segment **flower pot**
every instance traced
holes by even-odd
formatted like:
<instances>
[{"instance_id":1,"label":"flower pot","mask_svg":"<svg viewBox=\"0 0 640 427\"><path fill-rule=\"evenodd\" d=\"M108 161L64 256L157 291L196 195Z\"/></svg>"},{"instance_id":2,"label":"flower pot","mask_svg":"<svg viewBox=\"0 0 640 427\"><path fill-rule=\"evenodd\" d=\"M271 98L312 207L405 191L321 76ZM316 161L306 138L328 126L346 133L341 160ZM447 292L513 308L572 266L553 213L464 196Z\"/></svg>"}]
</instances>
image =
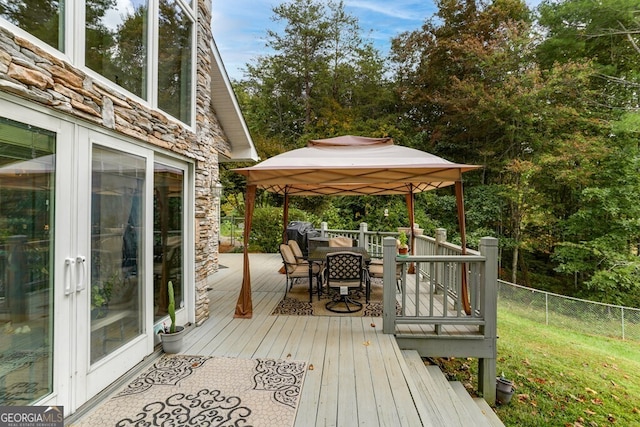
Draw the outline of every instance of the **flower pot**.
<instances>
[{"instance_id":1,"label":"flower pot","mask_svg":"<svg viewBox=\"0 0 640 427\"><path fill-rule=\"evenodd\" d=\"M505 378L498 377L496 381L496 400L501 404L508 404L510 401L514 392L513 382Z\"/></svg>"},{"instance_id":2,"label":"flower pot","mask_svg":"<svg viewBox=\"0 0 640 427\"><path fill-rule=\"evenodd\" d=\"M408 253L408 247L401 247L399 248L398 249L398 254L401 255L407 255Z\"/></svg>"},{"instance_id":3,"label":"flower pot","mask_svg":"<svg viewBox=\"0 0 640 427\"><path fill-rule=\"evenodd\" d=\"M514 392L513 389L509 392L502 391L500 390L496 390L496 401L500 404L504 405L509 404Z\"/></svg>"},{"instance_id":4,"label":"flower pot","mask_svg":"<svg viewBox=\"0 0 640 427\"><path fill-rule=\"evenodd\" d=\"M159 334L162 343L163 351L167 353L173 354L181 352L182 347L183 336L186 329L182 326L176 326L176 333L166 333L162 332Z\"/></svg>"},{"instance_id":5,"label":"flower pot","mask_svg":"<svg viewBox=\"0 0 640 427\"><path fill-rule=\"evenodd\" d=\"M498 377L496 380L496 384L497 390L502 390L500 391L508 392L512 390L513 388L513 383L512 381L502 377Z\"/></svg>"}]
</instances>

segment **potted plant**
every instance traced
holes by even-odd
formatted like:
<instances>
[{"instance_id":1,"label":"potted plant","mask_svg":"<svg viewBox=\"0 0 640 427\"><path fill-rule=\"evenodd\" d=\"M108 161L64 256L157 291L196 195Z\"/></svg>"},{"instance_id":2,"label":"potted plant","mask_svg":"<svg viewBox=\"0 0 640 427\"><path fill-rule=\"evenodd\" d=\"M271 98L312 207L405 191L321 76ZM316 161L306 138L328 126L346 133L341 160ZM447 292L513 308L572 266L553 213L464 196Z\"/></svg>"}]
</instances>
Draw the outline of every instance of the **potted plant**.
<instances>
[{"instance_id":1,"label":"potted plant","mask_svg":"<svg viewBox=\"0 0 640 427\"><path fill-rule=\"evenodd\" d=\"M398 238L398 253L401 255L406 255L408 252L408 239L407 235L404 231L400 231Z\"/></svg>"},{"instance_id":2,"label":"potted plant","mask_svg":"<svg viewBox=\"0 0 640 427\"><path fill-rule=\"evenodd\" d=\"M503 404L507 404L509 403L514 392L514 385L512 381L504 377L504 373L502 373L500 377L497 377L496 382L496 398L499 403Z\"/></svg>"},{"instance_id":3,"label":"potted plant","mask_svg":"<svg viewBox=\"0 0 640 427\"><path fill-rule=\"evenodd\" d=\"M168 281L168 297L169 301L167 310L171 321L169 328L163 328L159 333L161 338L163 350L166 353L180 353L182 346L183 334L186 329L182 326L177 326L175 319L175 302L174 291L172 281Z\"/></svg>"}]
</instances>

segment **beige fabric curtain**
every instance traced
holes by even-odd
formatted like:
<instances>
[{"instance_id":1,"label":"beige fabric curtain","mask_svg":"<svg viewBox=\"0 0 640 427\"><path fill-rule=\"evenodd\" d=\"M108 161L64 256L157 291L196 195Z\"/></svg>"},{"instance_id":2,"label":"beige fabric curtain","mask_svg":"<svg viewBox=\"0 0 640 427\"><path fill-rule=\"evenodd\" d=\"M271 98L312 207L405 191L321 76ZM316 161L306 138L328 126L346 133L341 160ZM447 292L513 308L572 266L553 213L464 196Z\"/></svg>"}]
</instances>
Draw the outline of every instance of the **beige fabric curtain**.
<instances>
[{"instance_id":1,"label":"beige fabric curtain","mask_svg":"<svg viewBox=\"0 0 640 427\"><path fill-rule=\"evenodd\" d=\"M458 221L460 230L462 254L466 255L466 228L465 221L464 202L462 181L457 181L455 184L456 201L458 214ZM467 275L464 273L461 278L462 282L461 287L461 298L463 303L463 307L467 315L471 314L470 302L467 279ZM466 272L466 264L462 264L462 271Z\"/></svg>"},{"instance_id":2,"label":"beige fabric curtain","mask_svg":"<svg viewBox=\"0 0 640 427\"><path fill-rule=\"evenodd\" d=\"M249 241L249 236L251 228L253 212L255 204L256 185L248 185L246 190L245 205L245 224L243 240L244 246L244 252L243 250L244 259L243 278L241 290L237 302L234 318L252 318L252 299L250 271L249 257L248 253Z\"/></svg>"}]
</instances>

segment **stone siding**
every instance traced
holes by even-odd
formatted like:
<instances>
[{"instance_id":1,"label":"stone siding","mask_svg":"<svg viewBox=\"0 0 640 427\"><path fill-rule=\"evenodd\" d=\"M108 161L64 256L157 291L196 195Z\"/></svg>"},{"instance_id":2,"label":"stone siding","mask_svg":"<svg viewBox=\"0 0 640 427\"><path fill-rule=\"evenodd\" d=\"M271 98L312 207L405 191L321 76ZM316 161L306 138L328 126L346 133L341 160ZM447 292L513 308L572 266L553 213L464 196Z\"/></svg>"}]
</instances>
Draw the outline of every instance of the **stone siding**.
<instances>
[{"instance_id":1,"label":"stone siding","mask_svg":"<svg viewBox=\"0 0 640 427\"><path fill-rule=\"evenodd\" d=\"M13 94L49 108L121 134L193 159L195 166L195 272L196 324L199 325L209 317L209 299L207 293L207 279L218 269L218 224L217 211L211 192L212 184L218 180L218 152L230 152L230 146L213 111L211 104L211 72L214 58L211 51L211 0L201 0L198 7L197 38L196 127L195 131L112 88L70 64L50 54L33 43L12 33L9 29L0 26L0 91Z\"/></svg>"}]
</instances>

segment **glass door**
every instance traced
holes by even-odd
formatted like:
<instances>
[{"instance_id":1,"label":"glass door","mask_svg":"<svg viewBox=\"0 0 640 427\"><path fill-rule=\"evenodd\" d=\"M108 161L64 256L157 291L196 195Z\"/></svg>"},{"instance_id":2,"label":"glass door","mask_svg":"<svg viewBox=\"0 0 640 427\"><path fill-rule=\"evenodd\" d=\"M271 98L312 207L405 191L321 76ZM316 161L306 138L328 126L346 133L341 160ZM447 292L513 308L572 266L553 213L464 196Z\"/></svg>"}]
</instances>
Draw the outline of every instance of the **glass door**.
<instances>
[{"instance_id":1,"label":"glass door","mask_svg":"<svg viewBox=\"0 0 640 427\"><path fill-rule=\"evenodd\" d=\"M86 375L78 375L79 390L86 390L86 395L79 396L81 401L85 401L95 395L153 351L153 320L150 301L153 289L145 283L151 283L152 272L150 243L152 234L151 224L153 152L97 132L90 131L87 138L90 149L89 169L84 169L88 179L87 200L80 200L78 205L90 207L83 212L78 224L85 232L80 234L79 243L87 249L87 293L79 304L78 336L85 337L83 358L77 362L86 369Z\"/></svg>"},{"instance_id":2,"label":"glass door","mask_svg":"<svg viewBox=\"0 0 640 427\"><path fill-rule=\"evenodd\" d=\"M92 153L91 202L91 244L90 335L90 363L94 364L141 335L146 330L143 326L142 281L139 277L143 262L142 254L144 230L142 217L143 211L145 180L145 158L94 145Z\"/></svg>"},{"instance_id":3,"label":"glass door","mask_svg":"<svg viewBox=\"0 0 640 427\"><path fill-rule=\"evenodd\" d=\"M194 229L185 218L193 217L191 181L189 165L179 160L159 156L150 149L3 99L0 103L0 405L63 405L67 414L72 413L154 351L155 330L167 321L166 283L171 280L175 285L178 322L184 325L193 311L194 291L184 284L193 281L193 272L183 266L193 264L192 238Z\"/></svg>"},{"instance_id":4,"label":"glass door","mask_svg":"<svg viewBox=\"0 0 640 427\"><path fill-rule=\"evenodd\" d=\"M52 393L54 389L53 381L54 309L53 298L54 292L53 237L56 148L57 140L55 132L0 116L0 406L27 405Z\"/></svg>"}]
</instances>

